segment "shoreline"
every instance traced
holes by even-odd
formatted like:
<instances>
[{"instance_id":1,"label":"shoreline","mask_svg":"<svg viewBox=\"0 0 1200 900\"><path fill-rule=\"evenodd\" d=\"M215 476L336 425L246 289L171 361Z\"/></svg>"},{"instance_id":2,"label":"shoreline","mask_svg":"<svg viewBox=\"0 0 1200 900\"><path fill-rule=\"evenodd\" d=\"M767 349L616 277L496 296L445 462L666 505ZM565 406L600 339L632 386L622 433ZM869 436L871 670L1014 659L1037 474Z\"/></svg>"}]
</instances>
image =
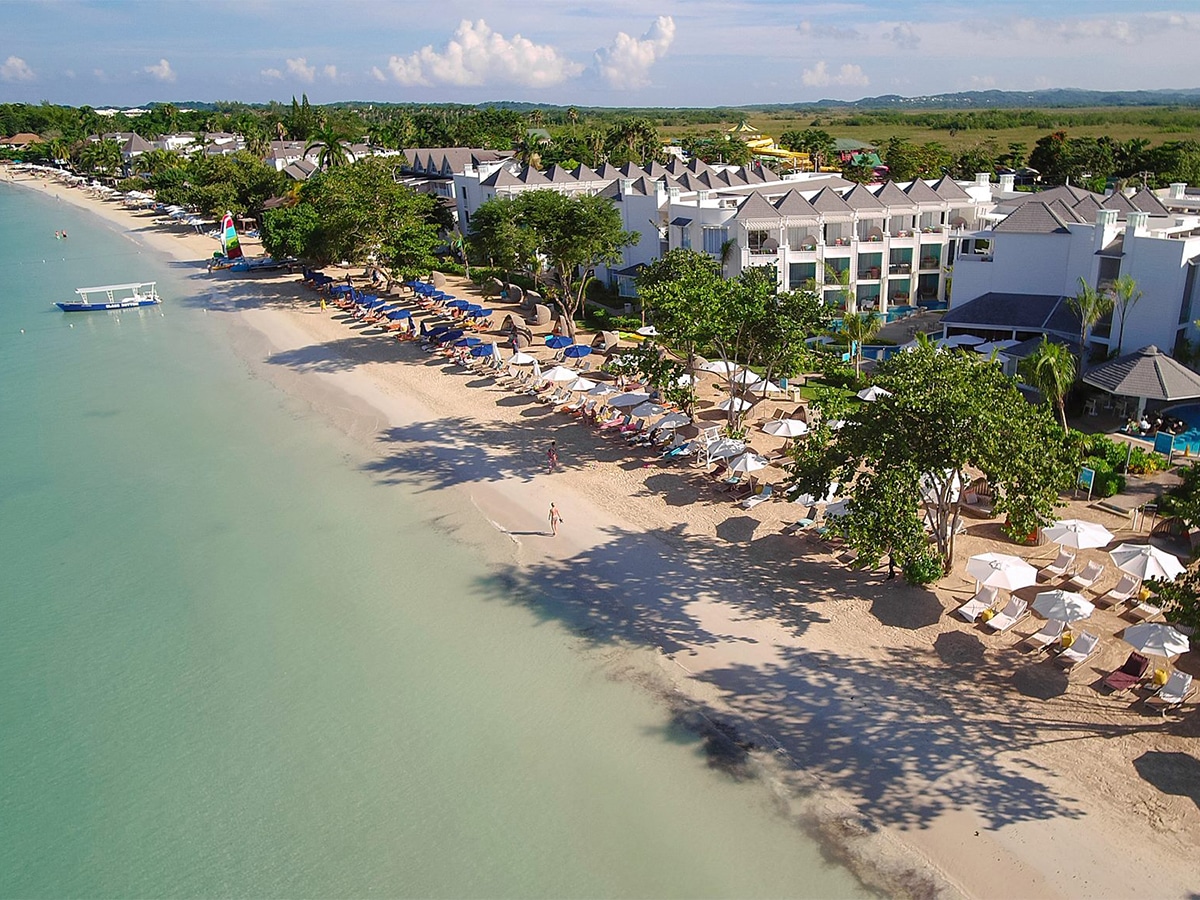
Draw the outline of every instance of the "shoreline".
<instances>
[{"instance_id":1,"label":"shoreline","mask_svg":"<svg viewBox=\"0 0 1200 900\"><path fill-rule=\"evenodd\" d=\"M753 742L743 760L778 784L780 805L846 855L841 860L877 891L915 895L1006 895L1039 896L1146 891L1142 870L1156 873L1152 894L1182 896L1195 887L1187 853L1194 855L1198 816L1185 795L1164 799L1147 784L1120 785L1114 762L1195 737L1181 727L1168 733L1105 709L1094 723L1072 718L1097 695L1084 683L1071 684L1062 696L1039 697L1029 661L1013 660L993 641L977 653L946 614L957 597L951 575L936 594L883 584L869 573L854 573L776 533L787 504L766 503L745 517L727 503L703 505L691 490L666 483L681 473L628 464L634 454L550 414L521 421L526 405L500 405L510 395L443 368L409 347L348 331L291 277L230 279L212 277L209 294L271 347L259 371L290 371L295 390L314 380L385 419L390 448L364 423L353 434L381 463L375 474L430 489L452 487L489 522L507 529L513 557L497 563L500 573L534 594L526 603L552 603L586 638L593 634L658 654L665 686L683 699L684 711L710 715L726 749ZM196 263L198 273L215 243L201 235L161 232L146 217L59 186L60 199L99 215L170 258ZM562 448L566 471L547 477L538 443L552 433ZM553 544L538 534L550 498L564 510L565 528ZM1074 756L1097 755L1071 778L1057 770ZM1118 854L1141 864L1110 871ZM721 533L730 518L755 521ZM575 581L570 592L558 587L566 574ZM319 411L331 401L304 397ZM1145 831L1130 847L1129 828Z\"/></svg>"}]
</instances>

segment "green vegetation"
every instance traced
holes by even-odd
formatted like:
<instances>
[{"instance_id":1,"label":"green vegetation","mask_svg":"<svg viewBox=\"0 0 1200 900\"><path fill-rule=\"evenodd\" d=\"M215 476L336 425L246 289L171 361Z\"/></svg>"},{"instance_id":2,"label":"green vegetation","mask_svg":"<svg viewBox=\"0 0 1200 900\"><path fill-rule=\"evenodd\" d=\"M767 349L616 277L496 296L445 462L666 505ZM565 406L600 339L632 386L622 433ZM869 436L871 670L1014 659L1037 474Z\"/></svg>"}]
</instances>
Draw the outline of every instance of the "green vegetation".
<instances>
[{"instance_id":1,"label":"green vegetation","mask_svg":"<svg viewBox=\"0 0 1200 900\"><path fill-rule=\"evenodd\" d=\"M1065 408L1065 399L1075 381L1076 371L1075 359L1065 345L1051 342L1044 334L1041 343L1032 355L1020 361L1018 369L1023 381L1038 391L1057 412L1063 431L1068 430Z\"/></svg>"}]
</instances>

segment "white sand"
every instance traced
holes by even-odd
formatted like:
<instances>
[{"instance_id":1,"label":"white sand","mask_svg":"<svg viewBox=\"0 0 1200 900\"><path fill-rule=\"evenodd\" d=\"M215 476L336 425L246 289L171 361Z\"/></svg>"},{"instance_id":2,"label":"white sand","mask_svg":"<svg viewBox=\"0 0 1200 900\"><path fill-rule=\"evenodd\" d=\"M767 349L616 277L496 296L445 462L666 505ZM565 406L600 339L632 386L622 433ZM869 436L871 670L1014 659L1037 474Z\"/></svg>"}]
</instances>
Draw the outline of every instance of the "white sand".
<instances>
[{"instance_id":1,"label":"white sand","mask_svg":"<svg viewBox=\"0 0 1200 900\"><path fill-rule=\"evenodd\" d=\"M755 748L749 762L778 781L781 803L824 835L842 858L889 894L1001 897L1192 895L1200 886L1195 860L1200 844L1200 715L1194 707L1162 719L1092 686L1123 661L1129 649L1114 636L1126 623L1101 610L1086 625L1105 639L1101 653L1068 677L1049 661L1019 652L1013 645L1041 623L1029 618L1008 635L990 635L947 615L974 587L956 574L947 577L934 594L837 566L820 547L780 530L804 510L772 500L748 512L737 508L683 465L643 467L649 456L406 346L347 326L289 277L232 278L219 272L212 277L214 309L233 309L270 344L264 371L279 372L276 382L338 419L331 396L374 415L347 417L345 426L374 448L386 477L461 492L515 543L513 577L543 598L543 606L601 640L658 649L664 675L686 708L727 724ZM135 232L147 245L181 260L204 260L216 243L193 233L163 233L145 216L60 186L59 195ZM959 558L991 548L1049 559L1050 547L1017 549L1000 542L997 523L972 519ZM1123 539L1137 538L1121 519L1079 502L1063 513L1102 522ZM544 471L548 437L557 439L564 469L552 476ZM551 499L566 519L558 538L544 535ZM1181 669L1197 672L1194 652L1177 661ZM778 446L760 434L756 447Z\"/></svg>"}]
</instances>

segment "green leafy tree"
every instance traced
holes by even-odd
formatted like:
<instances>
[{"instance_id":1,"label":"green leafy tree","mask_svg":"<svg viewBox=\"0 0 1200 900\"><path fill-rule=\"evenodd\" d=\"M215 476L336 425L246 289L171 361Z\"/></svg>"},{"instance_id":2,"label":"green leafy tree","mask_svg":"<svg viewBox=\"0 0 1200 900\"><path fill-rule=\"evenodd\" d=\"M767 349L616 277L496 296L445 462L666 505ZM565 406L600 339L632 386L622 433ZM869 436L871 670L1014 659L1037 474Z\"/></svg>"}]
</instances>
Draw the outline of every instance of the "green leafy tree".
<instances>
[{"instance_id":1,"label":"green leafy tree","mask_svg":"<svg viewBox=\"0 0 1200 900\"><path fill-rule=\"evenodd\" d=\"M533 267L537 251L537 234L523 222L522 207L514 198L499 197L483 203L473 215L470 222L469 242L476 259L487 259L490 264L508 273Z\"/></svg>"},{"instance_id":2,"label":"green leafy tree","mask_svg":"<svg viewBox=\"0 0 1200 900\"><path fill-rule=\"evenodd\" d=\"M1168 621L1193 629L1190 640L1193 647L1200 645L1200 566L1194 564L1172 582L1153 580L1147 583L1147 587L1158 594L1157 604L1164 610Z\"/></svg>"},{"instance_id":3,"label":"green leafy tree","mask_svg":"<svg viewBox=\"0 0 1200 900\"><path fill-rule=\"evenodd\" d=\"M1065 345L1052 342L1043 334L1042 342L1033 353L1019 363L1018 370L1023 380L1038 391L1054 409L1064 432L1068 428L1065 409L1065 399L1074 382L1076 374L1075 358Z\"/></svg>"},{"instance_id":4,"label":"green leafy tree","mask_svg":"<svg viewBox=\"0 0 1200 900\"><path fill-rule=\"evenodd\" d=\"M1046 408L1028 405L1014 383L998 366L982 363L964 352L939 352L926 341L912 351L896 355L879 366L874 381L891 394L871 403L864 403L845 414L846 424L835 433L826 426L827 411L810 439L794 446L794 490L822 494L831 481L839 481L854 504L870 510L871 493L884 491L894 498L910 495L923 499L924 515L946 572L954 562L955 534L961 517L961 487L969 483L968 468L982 470L996 492L996 510L1008 516L1010 533L1023 536L1050 522L1061 491L1070 485L1076 457L1068 439ZM869 537L859 534L860 552L879 553L890 546L910 549L910 536L922 517L916 502L906 504L891 499L891 508L898 518L875 523Z\"/></svg>"},{"instance_id":5,"label":"green leafy tree","mask_svg":"<svg viewBox=\"0 0 1200 900\"><path fill-rule=\"evenodd\" d=\"M877 569L886 557L889 564L889 578L893 577L897 563L909 574L914 568L913 564L928 554L929 541L923 526L920 505L920 473L910 467L898 466L886 473L863 472L859 478L858 489L847 505L847 514L838 520L838 528L857 550L856 565L868 569Z\"/></svg>"},{"instance_id":6,"label":"green leafy tree","mask_svg":"<svg viewBox=\"0 0 1200 900\"><path fill-rule=\"evenodd\" d=\"M1087 342L1092 328L1106 315L1112 312L1114 301L1111 295L1099 292L1080 275L1079 288L1075 296L1068 299L1068 306L1080 319L1080 376L1086 371Z\"/></svg>"},{"instance_id":7,"label":"green leafy tree","mask_svg":"<svg viewBox=\"0 0 1200 900\"><path fill-rule=\"evenodd\" d=\"M863 345L876 336L881 328L883 323L882 318L872 310L861 313L853 313L847 312L843 317L841 331L851 342L851 352L854 360L856 377L861 374L861 366Z\"/></svg>"},{"instance_id":8,"label":"green leafy tree","mask_svg":"<svg viewBox=\"0 0 1200 900\"><path fill-rule=\"evenodd\" d=\"M1143 296L1143 292L1138 288L1136 282L1131 275L1125 274L1120 276L1113 282L1111 290L1114 306L1120 313L1120 319L1117 352L1119 354L1124 352L1123 336L1127 319Z\"/></svg>"},{"instance_id":9,"label":"green leafy tree","mask_svg":"<svg viewBox=\"0 0 1200 900\"><path fill-rule=\"evenodd\" d=\"M321 224L317 209L311 203L302 203L292 207L283 207L265 211L261 216L260 229L264 250L277 259L292 257L309 257Z\"/></svg>"},{"instance_id":10,"label":"green leafy tree","mask_svg":"<svg viewBox=\"0 0 1200 900\"><path fill-rule=\"evenodd\" d=\"M325 126L315 133L303 148L305 157L314 149L318 151L317 164L320 169L326 170L345 165L349 162L350 157L348 149L345 143L347 137L345 133L331 126Z\"/></svg>"}]
</instances>

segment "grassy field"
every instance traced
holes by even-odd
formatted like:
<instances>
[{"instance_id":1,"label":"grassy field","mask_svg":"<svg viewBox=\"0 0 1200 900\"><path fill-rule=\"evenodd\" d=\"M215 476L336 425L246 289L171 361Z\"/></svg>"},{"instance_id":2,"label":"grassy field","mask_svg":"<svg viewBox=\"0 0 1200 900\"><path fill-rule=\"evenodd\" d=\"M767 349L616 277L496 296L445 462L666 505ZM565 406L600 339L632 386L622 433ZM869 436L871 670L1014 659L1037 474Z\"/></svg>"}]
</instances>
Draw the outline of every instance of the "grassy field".
<instances>
[{"instance_id":1,"label":"grassy field","mask_svg":"<svg viewBox=\"0 0 1200 900\"><path fill-rule=\"evenodd\" d=\"M1164 108L1138 108L1113 109L1059 109L1042 111L1053 121L1052 127L1023 126L993 129L960 129L954 132L944 128L933 128L909 122L872 122L863 113L850 111L751 113L746 120L765 134L776 138L785 131L819 128L836 138L850 138L876 145L896 135L917 143L938 142L954 153L991 143L1002 153L1012 143L1022 143L1030 151L1038 139L1060 128L1072 137L1100 137L1106 135L1121 141L1137 138L1149 140L1152 146L1171 141L1200 141L1200 118L1194 110L1179 111L1176 116ZM739 121L731 120L716 125L700 126L664 126L660 130L664 137L675 137L690 132L733 128ZM1107 120L1080 124L1088 119ZM848 121L868 119L865 124Z\"/></svg>"}]
</instances>

